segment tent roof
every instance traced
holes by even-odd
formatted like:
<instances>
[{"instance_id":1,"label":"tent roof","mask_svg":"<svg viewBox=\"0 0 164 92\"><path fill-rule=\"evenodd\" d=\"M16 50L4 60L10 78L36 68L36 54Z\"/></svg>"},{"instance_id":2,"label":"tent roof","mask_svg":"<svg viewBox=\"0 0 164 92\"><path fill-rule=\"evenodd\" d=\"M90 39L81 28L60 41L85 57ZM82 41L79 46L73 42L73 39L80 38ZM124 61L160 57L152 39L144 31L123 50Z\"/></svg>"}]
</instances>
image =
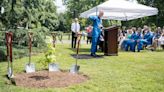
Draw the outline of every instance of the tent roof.
<instances>
[{"instance_id":1,"label":"tent roof","mask_svg":"<svg viewBox=\"0 0 164 92\"><path fill-rule=\"evenodd\" d=\"M120 20L124 21L129 20L140 18L142 17L156 15L158 13L158 9L156 8L146 6L141 4L133 3L128 1L122 0L109 0L89 10L82 13L81 13L80 17L82 17L86 18L92 15L97 15L97 13L99 10L103 10L104 11L104 15L103 19L107 19Z\"/></svg>"}]
</instances>

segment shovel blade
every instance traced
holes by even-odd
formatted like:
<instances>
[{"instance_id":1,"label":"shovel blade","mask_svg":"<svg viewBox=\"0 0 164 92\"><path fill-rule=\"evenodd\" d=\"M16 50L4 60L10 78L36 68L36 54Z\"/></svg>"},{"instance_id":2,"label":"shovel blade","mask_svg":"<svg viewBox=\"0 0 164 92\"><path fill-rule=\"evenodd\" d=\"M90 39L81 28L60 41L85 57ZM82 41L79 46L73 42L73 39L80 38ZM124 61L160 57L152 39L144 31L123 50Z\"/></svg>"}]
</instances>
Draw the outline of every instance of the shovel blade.
<instances>
[{"instance_id":1,"label":"shovel blade","mask_svg":"<svg viewBox=\"0 0 164 92\"><path fill-rule=\"evenodd\" d=\"M13 77L13 73L11 67L8 68L8 72L7 75L8 73L8 78L12 78Z\"/></svg>"},{"instance_id":2,"label":"shovel blade","mask_svg":"<svg viewBox=\"0 0 164 92\"><path fill-rule=\"evenodd\" d=\"M78 65L73 65L70 70L70 73L78 73L78 72L80 68L80 66Z\"/></svg>"},{"instance_id":3,"label":"shovel blade","mask_svg":"<svg viewBox=\"0 0 164 92\"><path fill-rule=\"evenodd\" d=\"M49 71L59 71L59 65L58 65L54 63L50 63L49 66Z\"/></svg>"},{"instance_id":4,"label":"shovel blade","mask_svg":"<svg viewBox=\"0 0 164 92\"><path fill-rule=\"evenodd\" d=\"M26 73L30 73L35 72L35 65L33 64L26 64L25 69Z\"/></svg>"}]
</instances>

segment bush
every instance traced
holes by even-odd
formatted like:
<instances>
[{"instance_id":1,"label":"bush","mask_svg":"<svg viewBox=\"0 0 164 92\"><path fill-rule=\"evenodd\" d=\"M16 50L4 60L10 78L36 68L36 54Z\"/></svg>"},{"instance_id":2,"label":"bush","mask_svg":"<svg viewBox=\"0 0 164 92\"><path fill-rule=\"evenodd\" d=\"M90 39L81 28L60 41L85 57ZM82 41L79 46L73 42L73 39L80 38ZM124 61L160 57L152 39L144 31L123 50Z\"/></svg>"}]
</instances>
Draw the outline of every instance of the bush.
<instances>
[{"instance_id":1,"label":"bush","mask_svg":"<svg viewBox=\"0 0 164 92\"><path fill-rule=\"evenodd\" d=\"M45 55L44 59L40 59L38 62L44 65L45 66L46 66L50 63L56 62L55 48L56 47L53 47L52 41L51 37L47 37L47 39L46 44L47 44L46 48L47 48L45 52L43 53L45 53L44 57Z\"/></svg>"},{"instance_id":2,"label":"bush","mask_svg":"<svg viewBox=\"0 0 164 92\"><path fill-rule=\"evenodd\" d=\"M0 46L6 45L5 44L5 32L4 31L0 31Z\"/></svg>"},{"instance_id":3,"label":"bush","mask_svg":"<svg viewBox=\"0 0 164 92\"><path fill-rule=\"evenodd\" d=\"M0 51L0 60L4 60L3 61L7 60L4 47L2 48L1 46Z\"/></svg>"}]
</instances>

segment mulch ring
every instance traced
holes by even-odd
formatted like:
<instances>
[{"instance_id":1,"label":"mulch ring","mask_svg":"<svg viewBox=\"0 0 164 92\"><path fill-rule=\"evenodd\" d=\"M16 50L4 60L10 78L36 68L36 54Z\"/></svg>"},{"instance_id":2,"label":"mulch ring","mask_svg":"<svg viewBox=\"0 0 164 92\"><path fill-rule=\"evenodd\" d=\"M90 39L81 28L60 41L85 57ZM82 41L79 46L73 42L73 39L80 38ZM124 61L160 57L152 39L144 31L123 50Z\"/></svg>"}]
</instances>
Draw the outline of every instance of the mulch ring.
<instances>
[{"instance_id":1,"label":"mulch ring","mask_svg":"<svg viewBox=\"0 0 164 92\"><path fill-rule=\"evenodd\" d=\"M56 72L42 71L37 71L39 72L31 73L25 73L17 74L14 78L16 86L21 86L29 88L52 88L69 87L67 86L78 84L84 82L89 79L86 75L82 74L74 74L64 71L60 72Z\"/></svg>"}]
</instances>

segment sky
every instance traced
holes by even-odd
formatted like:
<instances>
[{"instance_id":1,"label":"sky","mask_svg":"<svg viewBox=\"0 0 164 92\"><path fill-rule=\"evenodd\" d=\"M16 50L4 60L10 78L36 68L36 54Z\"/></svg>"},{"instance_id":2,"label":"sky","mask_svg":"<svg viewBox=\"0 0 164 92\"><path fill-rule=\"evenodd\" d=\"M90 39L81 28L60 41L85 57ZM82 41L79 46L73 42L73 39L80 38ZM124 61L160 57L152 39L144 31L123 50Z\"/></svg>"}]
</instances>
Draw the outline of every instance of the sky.
<instances>
[{"instance_id":1,"label":"sky","mask_svg":"<svg viewBox=\"0 0 164 92\"><path fill-rule=\"evenodd\" d=\"M66 11L66 6L63 5L62 0L54 0L54 2L57 7L57 12L60 13L64 13L62 12ZM132 2L137 3L137 0L128 0L126 1L131 1Z\"/></svg>"},{"instance_id":2,"label":"sky","mask_svg":"<svg viewBox=\"0 0 164 92\"><path fill-rule=\"evenodd\" d=\"M63 5L62 0L55 0L54 2L57 7L57 11L58 13L62 13L62 12L66 11L66 6Z\"/></svg>"}]
</instances>

